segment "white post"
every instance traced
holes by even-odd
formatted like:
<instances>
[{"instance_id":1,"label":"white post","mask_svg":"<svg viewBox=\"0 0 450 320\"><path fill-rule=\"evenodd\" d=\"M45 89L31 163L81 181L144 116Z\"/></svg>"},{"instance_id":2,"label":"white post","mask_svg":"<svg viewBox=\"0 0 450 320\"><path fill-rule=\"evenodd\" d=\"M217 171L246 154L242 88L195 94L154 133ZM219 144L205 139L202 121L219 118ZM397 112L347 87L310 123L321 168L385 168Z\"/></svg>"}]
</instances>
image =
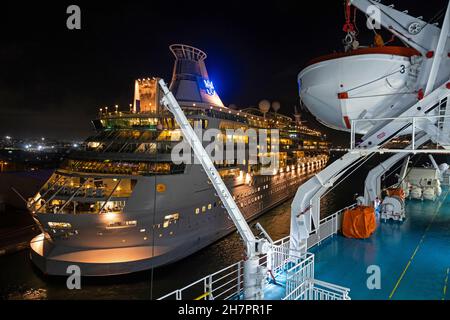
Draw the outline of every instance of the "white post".
<instances>
[{"instance_id":1,"label":"white post","mask_svg":"<svg viewBox=\"0 0 450 320\"><path fill-rule=\"evenodd\" d=\"M259 260L258 255L264 253L267 248L267 241L264 239L256 239L253 233L240 210L226 186L205 149L202 143L190 124L186 116L174 96L168 88L163 79L159 79L159 84L164 94L161 102L173 115L182 132L185 139L193 150L195 155L201 164L210 181L211 181L227 212L234 223L246 246L246 250L247 260L244 264L244 295L245 299L258 299L263 297L264 285L265 283L266 269L259 266Z\"/></svg>"},{"instance_id":2,"label":"white post","mask_svg":"<svg viewBox=\"0 0 450 320\"><path fill-rule=\"evenodd\" d=\"M244 300L264 300L264 292L265 280L267 269L259 265L259 257L253 257L244 261Z\"/></svg>"},{"instance_id":3,"label":"white post","mask_svg":"<svg viewBox=\"0 0 450 320\"><path fill-rule=\"evenodd\" d=\"M431 69L426 88L424 94L427 95L433 91L435 84L437 76L444 53L450 29L450 1L449 3L446 12L443 24L441 30L437 47L436 46L436 51L434 54L434 60ZM445 55L447 59L447 54L445 54Z\"/></svg>"}]
</instances>

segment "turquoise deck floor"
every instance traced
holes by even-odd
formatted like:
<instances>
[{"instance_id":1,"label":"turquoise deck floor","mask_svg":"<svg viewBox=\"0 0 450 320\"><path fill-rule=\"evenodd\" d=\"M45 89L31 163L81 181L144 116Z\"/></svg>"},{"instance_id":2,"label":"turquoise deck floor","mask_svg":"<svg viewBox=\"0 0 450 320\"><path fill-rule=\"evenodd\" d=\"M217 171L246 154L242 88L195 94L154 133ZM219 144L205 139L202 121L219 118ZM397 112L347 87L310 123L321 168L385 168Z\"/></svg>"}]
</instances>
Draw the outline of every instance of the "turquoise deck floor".
<instances>
[{"instance_id":1,"label":"turquoise deck floor","mask_svg":"<svg viewBox=\"0 0 450 320\"><path fill-rule=\"evenodd\" d=\"M310 250L315 256L315 278L342 286L350 288L350 297L355 300L393 299L400 300L408 299L417 300L448 300L450 296L450 196L449 189L445 188L441 197L434 202L424 201L408 200L406 205L407 217L404 222L384 221L378 223L377 231L368 239L350 239L337 235L325 241ZM369 275L366 269L372 265L378 266L380 270L381 289L368 290L367 281ZM266 291L266 299L278 299L284 295L284 285L270 285Z\"/></svg>"}]
</instances>

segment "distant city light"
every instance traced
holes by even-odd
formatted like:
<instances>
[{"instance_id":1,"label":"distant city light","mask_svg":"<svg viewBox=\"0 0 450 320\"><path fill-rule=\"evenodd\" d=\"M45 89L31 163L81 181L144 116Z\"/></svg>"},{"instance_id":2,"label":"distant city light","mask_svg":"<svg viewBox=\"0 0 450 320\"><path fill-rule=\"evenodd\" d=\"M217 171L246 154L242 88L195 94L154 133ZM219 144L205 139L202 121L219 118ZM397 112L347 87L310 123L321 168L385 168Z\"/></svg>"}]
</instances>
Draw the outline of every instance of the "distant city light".
<instances>
[{"instance_id":1,"label":"distant city light","mask_svg":"<svg viewBox=\"0 0 450 320\"><path fill-rule=\"evenodd\" d=\"M40 139L43 141L45 141L45 138L43 137Z\"/></svg>"},{"instance_id":2,"label":"distant city light","mask_svg":"<svg viewBox=\"0 0 450 320\"><path fill-rule=\"evenodd\" d=\"M78 144L74 143L76 144L73 144L73 147L76 148L78 147Z\"/></svg>"},{"instance_id":3,"label":"distant city light","mask_svg":"<svg viewBox=\"0 0 450 320\"><path fill-rule=\"evenodd\" d=\"M11 136L7 136L5 137L7 140L11 140Z\"/></svg>"}]
</instances>

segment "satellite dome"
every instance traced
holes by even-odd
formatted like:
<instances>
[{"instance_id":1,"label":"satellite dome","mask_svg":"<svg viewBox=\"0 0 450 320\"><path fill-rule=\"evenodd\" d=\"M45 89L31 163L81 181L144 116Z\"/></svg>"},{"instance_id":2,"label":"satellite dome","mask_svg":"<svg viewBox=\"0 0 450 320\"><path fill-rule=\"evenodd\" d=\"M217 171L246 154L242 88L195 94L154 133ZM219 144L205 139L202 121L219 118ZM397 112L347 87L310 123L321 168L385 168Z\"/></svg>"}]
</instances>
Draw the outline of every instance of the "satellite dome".
<instances>
[{"instance_id":1,"label":"satellite dome","mask_svg":"<svg viewBox=\"0 0 450 320\"><path fill-rule=\"evenodd\" d=\"M280 102L276 101L275 101L273 102L272 103L272 108L275 112L279 112L278 111L281 107Z\"/></svg>"},{"instance_id":2,"label":"satellite dome","mask_svg":"<svg viewBox=\"0 0 450 320\"><path fill-rule=\"evenodd\" d=\"M260 111L265 114L266 113L270 110L270 102L267 100L261 100L258 105Z\"/></svg>"}]
</instances>

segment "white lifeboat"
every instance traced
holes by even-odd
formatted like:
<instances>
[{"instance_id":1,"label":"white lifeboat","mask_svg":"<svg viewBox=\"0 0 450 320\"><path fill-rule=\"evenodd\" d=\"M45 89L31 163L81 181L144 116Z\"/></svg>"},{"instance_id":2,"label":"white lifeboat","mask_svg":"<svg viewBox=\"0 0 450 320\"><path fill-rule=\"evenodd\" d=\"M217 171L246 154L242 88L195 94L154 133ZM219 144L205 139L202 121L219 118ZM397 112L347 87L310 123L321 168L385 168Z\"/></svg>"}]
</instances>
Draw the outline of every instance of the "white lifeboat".
<instances>
[{"instance_id":1,"label":"white lifeboat","mask_svg":"<svg viewBox=\"0 0 450 320\"><path fill-rule=\"evenodd\" d=\"M298 79L300 98L311 113L316 117L318 121L331 128L344 131L350 131L351 125L351 120L356 119L381 117L383 113L388 114L399 94L413 93L412 98L416 98L417 94L408 86L408 80L411 76L409 71L411 64L411 57L421 55L415 49L404 47L384 46L380 47L361 48L344 53L335 53L312 60L308 66L298 74ZM355 129L356 133L364 134L374 125L365 121L358 123Z\"/></svg>"}]
</instances>

